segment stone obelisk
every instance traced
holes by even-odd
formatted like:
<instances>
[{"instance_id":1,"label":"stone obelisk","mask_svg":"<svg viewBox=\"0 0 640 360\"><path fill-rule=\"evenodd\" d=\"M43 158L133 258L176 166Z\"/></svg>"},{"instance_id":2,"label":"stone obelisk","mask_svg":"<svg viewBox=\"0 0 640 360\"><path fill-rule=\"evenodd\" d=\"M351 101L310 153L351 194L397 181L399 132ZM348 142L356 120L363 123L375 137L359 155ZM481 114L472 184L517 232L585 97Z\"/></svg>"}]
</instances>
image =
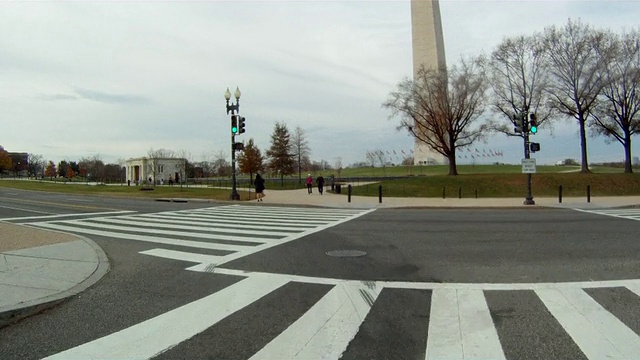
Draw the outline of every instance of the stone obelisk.
<instances>
[{"instance_id":1,"label":"stone obelisk","mask_svg":"<svg viewBox=\"0 0 640 360\"><path fill-rule=\"evenodd\" d=\"M446 63L442 25L438 0L411 0L412 36L413 64L413 75L415 80L419 68L424 65L426 68L437 69L446 69ZM416 139L414 146L414 164L448 164L447 158L431 149L424 143Z\"/></svg>"}]
</instances>

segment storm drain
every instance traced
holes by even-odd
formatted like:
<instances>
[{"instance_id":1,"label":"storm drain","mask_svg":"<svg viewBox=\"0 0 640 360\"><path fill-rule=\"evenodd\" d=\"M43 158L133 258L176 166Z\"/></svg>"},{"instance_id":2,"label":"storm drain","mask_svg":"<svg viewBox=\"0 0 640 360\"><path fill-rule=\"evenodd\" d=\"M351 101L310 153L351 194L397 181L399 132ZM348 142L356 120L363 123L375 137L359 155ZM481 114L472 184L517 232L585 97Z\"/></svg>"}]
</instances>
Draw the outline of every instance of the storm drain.
<instances>
[{"instance_id":1,"label":"storm drain","mask_svg":"<svg viewBox=\"0 0 640 360\"><path fill-rule=\"evenodd\" d=\"M327 255L334 257L358 257L366 255L366 252L357 250L336 250L332 251L326 252Z\"/></svg>"}]
</instances>

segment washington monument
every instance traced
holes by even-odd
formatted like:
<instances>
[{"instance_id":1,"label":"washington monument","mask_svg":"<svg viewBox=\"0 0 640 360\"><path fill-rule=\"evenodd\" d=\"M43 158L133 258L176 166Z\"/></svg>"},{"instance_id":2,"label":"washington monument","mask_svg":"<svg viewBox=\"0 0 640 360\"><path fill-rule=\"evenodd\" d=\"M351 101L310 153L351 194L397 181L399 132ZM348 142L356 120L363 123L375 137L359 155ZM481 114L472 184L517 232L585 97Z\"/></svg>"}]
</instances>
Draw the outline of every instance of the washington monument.
<instances>
[{"instance_id":1,"label":"washington monument","mask_svg":"<svg viewBox=\"0 0 640 360\"><path fill-rule=\"evenodd\" d=\"M439 0L411 0L412 35L413 69L413 78L416 79L418 70L424 65L428 69L446 69L446 62L441 18L439 4ZM424 143L416 139L414 147L414 164L447 164L447 158L431 149Z\"/></svg>"}]
</instances>

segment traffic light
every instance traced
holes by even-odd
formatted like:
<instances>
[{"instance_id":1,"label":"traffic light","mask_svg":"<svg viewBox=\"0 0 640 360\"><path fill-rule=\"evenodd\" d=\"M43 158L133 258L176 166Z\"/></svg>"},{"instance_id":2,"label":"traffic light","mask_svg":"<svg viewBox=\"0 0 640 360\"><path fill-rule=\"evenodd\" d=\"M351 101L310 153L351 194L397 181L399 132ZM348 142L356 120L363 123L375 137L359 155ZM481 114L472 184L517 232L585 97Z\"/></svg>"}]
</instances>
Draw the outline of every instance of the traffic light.
<instances>
[{"instance_id":1,"label":"traffic light","mask_svg":"<svg viewBox=\"0 0 640 360\"><path fill-rule=\"evenodd\" d=\"M244 133L245 131L245 117L239 117L238 132L240 134Z\"/></svg>"},{"instance_id":2,"label":"traffic light","mask_svg":"<svg viewBox=\"0 0 640 360\"><path fill-rule=\"evenodd\" d=\"M536 134L537 132L537 119L535 113L532 113L530 114L529 129L532 134Z\"/></svg>"},{"instance_id":3,"label":"traffic light","mask_svg":"<svg viewBox=\"0 0 640 360\"><path fill-rule=\"evenodd\" d=\"M231 118L231 130L232 134L237 134L238 132L238 116L234 115L232 115Z\"/></svg>"},{"instance_id":4,"label":"traffic light","mask_svg":"<svg viewBox=\"0 0 640 360\"><path fill-rule=\"evenodd\" d=\"M233 144L233 149L236 150L240 151L244 150L244 143L238 142Z\"/></svg>"},{"instance_id":5,"label":"traffic light","mask_svg":"<svg viewBox=\"0 0 640 360\"><path fill-rule=\"evenodd\" d=\"M524 122L522 116L517 114L514 114L513 116L514 132L520 134L518 133L523 133Z\"/></svg>"},{"instance_id":6,"label":"traffic light","mask_svg":"<svg viewBox=\"0 0 640 360\"><path fill-rule=\"evenodd\" d=\"M530 150L531 152L535 152L540 151L540 145L539 143L531 142L530 145Z\"/></svg>"}]
</instances>

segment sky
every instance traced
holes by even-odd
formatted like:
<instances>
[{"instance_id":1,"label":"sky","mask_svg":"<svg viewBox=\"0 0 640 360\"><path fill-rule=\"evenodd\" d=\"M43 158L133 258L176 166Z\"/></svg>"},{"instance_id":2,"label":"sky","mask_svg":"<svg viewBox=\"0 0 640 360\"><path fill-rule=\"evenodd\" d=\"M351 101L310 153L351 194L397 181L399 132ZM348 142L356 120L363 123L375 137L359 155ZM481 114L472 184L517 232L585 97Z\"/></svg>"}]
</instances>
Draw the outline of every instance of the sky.
<instances>
[{"instance_id":1,"label":"sky","mask_svg":"<svg viewBox=\"0 0 640 360\"><path fill-rule=\"evenodd\" d=\"M404 131L395 130L400 119L389 119L390 111L380 106L400 81L412 74L410 1L303 1L0 1L0 144L9 151L34 153L54 162L98 156L106 163L116 163L121 159L146 156L150 150L162 148L185 153L191 161L211 160L220 152L230 157L230 121L225 109L224 90L241 89L240 114L246 118L246 133L238 137L239 142L251 138L265 154L276 122L284 122L291 132L298 126L305 132L313 160L345 165L365 161L366 151L388 151L390 161L397 163L413 148L413 139ZM463 56L489 54L504 37L533 34L553 25L563 26L569 18L618 32L639 25L640 1L482 1L440 0L447 64L454 64ZM534 141L541 143L541 151L534 155L540 165L568 158L581 159L577 122L564 120L551 129L541 127ZM458 163L519 163L523 153L522 139L495 135L473 146L479 154L503 153L503 156L461 157ZM588 138L589 162L623 161L623 147L618 143L607 144L603 138ZM640 156L640 150L632 150L633 156Z\"/></svg>"}]
</instances>

